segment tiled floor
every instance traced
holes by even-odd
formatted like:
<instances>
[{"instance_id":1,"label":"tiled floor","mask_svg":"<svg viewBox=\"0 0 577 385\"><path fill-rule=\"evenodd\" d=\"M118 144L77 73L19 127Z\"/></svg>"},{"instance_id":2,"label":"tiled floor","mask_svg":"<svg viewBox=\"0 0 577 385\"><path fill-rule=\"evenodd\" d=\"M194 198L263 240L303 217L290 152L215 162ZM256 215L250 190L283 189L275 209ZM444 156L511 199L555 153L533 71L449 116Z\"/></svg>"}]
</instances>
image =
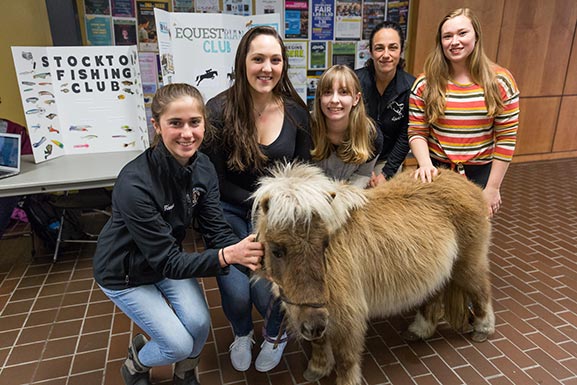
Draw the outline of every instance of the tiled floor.
<instances>
[{"instance_id":1,"label":"tiled floor","mask_svg":"<svg viewBox=\"0 0 577 385\"><path fill-rule=\"evenodd\" d=\"M576 159L511 166L503 187L503 208L494 222L494 234L491 252L494 304L497 321L497 333L487 342L478 344L444 326L427 342L405 343L399 334L407 325L411 315L372 322L366 340L363 370L365 384L555 384L577 385L577 164ZM67 249L56 264L50 264L50 256L40 256L30 261L30 239L22 237L0 241L0 385L37 384L63 385L122 384L118 371L123 361L130 336L137 329L99 290L92 279L91 264L92 246ZM291 340L282 362L272 373L260 374L253 369L243 374L231 368L227 351L233 336L219 305L220 301L214 279L204 279L203 283L213 317L213 329L203 353L200 368L202 385L239 384L305 384L302 373L306 365L309 348ZM153 369L153 383L171 383L171 368L163 367ZM187 247L193 249L198 241L191 237ZM321 381L323 385L335 383L332 377ZM256 328L258 336L263 322L259 321Z\"/></svg>"}]
</instances>

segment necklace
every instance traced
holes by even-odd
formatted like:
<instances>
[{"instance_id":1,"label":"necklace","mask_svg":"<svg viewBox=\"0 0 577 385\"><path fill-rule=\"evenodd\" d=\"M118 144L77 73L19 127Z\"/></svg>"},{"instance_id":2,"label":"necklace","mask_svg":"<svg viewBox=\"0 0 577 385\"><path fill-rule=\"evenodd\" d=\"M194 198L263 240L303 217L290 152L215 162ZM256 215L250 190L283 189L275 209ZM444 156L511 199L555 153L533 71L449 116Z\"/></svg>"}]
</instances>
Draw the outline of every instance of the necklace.
<instances>
[{"instance_id":1,"label":"necklace","mask_svg":"<svg viewBox=\"0 0 577 385\"><path fill-rule=\"evenodd\" d=\"M260 111L258 111L256 107L253 106L254 111L257 115L257 117L259 120L267 109L275 110L279 108L279 103L276 101L274 101L274 102L266 104L264 108ZM270 107L271 105L272 103L272 107Z\"/></svg>"}]
</instances>

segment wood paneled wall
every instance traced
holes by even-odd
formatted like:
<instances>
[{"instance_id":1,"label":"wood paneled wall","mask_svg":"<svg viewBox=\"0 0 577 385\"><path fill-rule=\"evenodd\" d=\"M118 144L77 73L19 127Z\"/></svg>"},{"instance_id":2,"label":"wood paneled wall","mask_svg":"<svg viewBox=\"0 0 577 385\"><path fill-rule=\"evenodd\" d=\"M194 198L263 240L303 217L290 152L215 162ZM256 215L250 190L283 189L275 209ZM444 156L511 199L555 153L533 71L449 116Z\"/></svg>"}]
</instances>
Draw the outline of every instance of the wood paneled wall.
<instances>
[{"instance_id":1,"label":"wood paneled wall","mask_svg":"<svg viewBox=\"0 0 577 385\"><path fill-rule=\"evenodd\" d=\"M577 1L571 0L412 0L411 7L410 32L411 40L407 43L408 69L416 75L422 72L425 58L434 46L438 24L447 13L458 7L470 7L476 12L482 23L484 49L489 58L510 70L518 83L521 93L521 113L517 147L514 162L523 162L550 159L577 157Z\"/></svg>"}]
</instances>

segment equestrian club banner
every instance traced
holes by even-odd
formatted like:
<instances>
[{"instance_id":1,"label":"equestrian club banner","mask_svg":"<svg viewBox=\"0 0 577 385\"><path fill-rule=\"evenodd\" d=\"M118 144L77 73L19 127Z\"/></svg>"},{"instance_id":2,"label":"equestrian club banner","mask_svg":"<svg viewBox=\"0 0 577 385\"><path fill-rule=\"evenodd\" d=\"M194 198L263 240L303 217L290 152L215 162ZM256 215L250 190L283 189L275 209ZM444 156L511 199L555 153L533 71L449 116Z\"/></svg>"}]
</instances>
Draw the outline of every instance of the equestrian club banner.
<instances>
[{"instance_id":1,"label":"equestrian club banner","mask_svg":"<svg viewBox=\"0 0 577 385\"><path fill-rule=\"evenodd\" d=\"M196 86L207 100L230 87L234 76L234 60L237 47L244 33L250 28L261 25L268 25L274 27L277 31L281 31L280 14L269 14L246 16L223 14L179 13L171 13L159 9L155 9L163 84L184 82Z\"/></svg>"},{"instance_id":2,"label":"equestrian club banner","mask_svg":"<svg viewBox=\"0 0 577 385\"><path fill-rule=\"evenodd\" d=\"M148 148L148 136L136 46L109 46L105 47L11 47L29 134L32 142L35 162L39 163L62 155L124 151Z\"/></svg>"}]
</instances>

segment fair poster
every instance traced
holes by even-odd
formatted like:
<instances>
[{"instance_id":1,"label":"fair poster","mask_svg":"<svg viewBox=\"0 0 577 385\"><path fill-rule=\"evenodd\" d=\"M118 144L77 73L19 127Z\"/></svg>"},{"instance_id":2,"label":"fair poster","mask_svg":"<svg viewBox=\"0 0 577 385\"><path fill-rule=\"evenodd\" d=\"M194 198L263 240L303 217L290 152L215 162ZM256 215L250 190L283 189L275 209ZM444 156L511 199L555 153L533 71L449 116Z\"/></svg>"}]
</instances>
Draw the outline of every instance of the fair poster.
<instances>
[{"instance_id":1,"label":"fair poster","mask_svg":"<svg viewBox=\"0 0 577 385\"><path fill-rule=\"evenodd\" d=\"M340 64L345 65L349 67L354 70L355 68L355 64L356 42L336 41L332 43L332 65Z\"/></svg>"},{"instance_id":2,"label":"fair poster","mask_svg":"<svg viewBox=\"0 0 577 385\"><path fill-rule=\"evenodd\" d=\"M126 17L135 18L134 0L111 0L112 10L112 16L117 17Z\"/></svg>"},{"instance_id":3,"label":"fair poster","mask_svg":"<svg viewBox=\"0 0 577 385\"><path fill-rule=\"evenodd\" d=\"M136 30L136 24L134 19L117 18L113 18L114 41L115 45L137 45Z\"/></svg>"},{"instance_id":4,"label":"fair poster","mask_svg":"<svg viewBox=\"0 0 577 385\"><path fill-rule=\"evenodd\" d=\"M88 45L97 46L104 46L113 44L112 37L111 22L111 18L108 16L101 16L85 15L85 25L86 29L87 41Z\"/></svg>"},{"instance_id":5,"label":"fair poster","mask_svg":"<svg viewBox=\"0 0 577 385\"><path fill-rule=\"evenodd\" d=\"M252 0L223 0L223 13L228 14L237 15L241 15L245 16L252 15Z\"/></svg>"},{"instance_id":6,"label":"fair poster","mask_svg":"<svg viewBox=\"0 0 577 385\"><path fill-rule=\"evenodd\" d=\"M336 39L351 40L357 40L361 38L362 21L361 12L361 0L337 0L336 7L335 35Z\"/></svg>"},{"instance_id":7,"label":"fair poster","mask_svg":"<svg viewBox=\"0 0 577 385\"><path fill-rule=\"evenodd\" d=\"M83 154L147 149L149 143L144 111L144 106L136 46L109 46L105 47L11 47L28 130L36 163L69 154Z\"/></svg>"},{"instance_id":8,"label":"fair poster","mask_svg":"<svg viewBox=\"0 0 577 385\"><path fill-rule=\"evenodd\" d=\"M285 38L290 39L308 39L309 23L309 5L308 0L285 0Z\"/></svg>"},{"instance_id":9,"label":"fair poster","mask_svg":"<svg viewBox=\"0 0 577 385\"><path fill-rule=\"evenodd\" d=\"M154 9L160 9L168 11L168 4L167 0L163 1L158 0L156 1L136 0L136 5L138 25L138 45L140 51L158 51L157 40L157 33L154 15Z\"/></svg>"},{"instance_id":10,"label":"fair poster","mask_svg":"<svg viewBox=\"0 0 577 385\"><path fill-rule=\"evenodd\" d=\"M363 33L362 39L369 40L371 33L376 26L381 23L385 21L386 2L381 0L364 0L363 5Z\"/></svg>"},{"instance_id":11,"label":"fair poster","mask_svg":"<svg viewBox=\"0 0 577 385\"><path fill-rule=\"evenodd\" d=\"M172 8L173 12L194 12L195 7L194 6L194 1L192 0L173 0L173 6Z\"/></svg>"},{"instance_id":12,"label":"fair poster","mask_svg":"<svg viewBox=\"0 0 577 385\"><path fill-rule=\"evenodd\" d=\"M311 0L311 40L334 40L334 0Z\"/></svg>"},{"instance_id":13,"label":"fair poster","mask_svg":"<svg viewBox=\"0 0 577 385\"><path fill-rule=\"evenodd\" d=\"M308 68L313 69L327 69L328 51L328 42L311 41L309 45L309 64Z\"/></svg>"},{"instance_id":14,"label":"fair poster","mask_svg":"<svg viewBox=\"0 0 577 385\"><path fill-rule=\"evenodd\" d=\"M220 13L221 11L219 4L219 0L195 0L195 9L196 13Z\"/></svg>"},{"instance_id":15,"label":"fair poster","mask_svg":"<svg viewBox=\"0 0 577 385\"><path fill-rule=\"evenodd\" d=\"M307 41L294 41L286 40L285 45L289 63L288 76L295 89L304 102L306 103L307 91L307 61L308 45Z\"/></svg>"},{"instance_id":16,"label":"fair poster","mask_svg":"<svg viewBox=\"0 0 577 385\"><path fill-rule=\"evenodd\" d=\"M161 69L164 84L179 82L190 83L200 90L206 100L227 89L233 80L234 70L234 60L238 44L247 29L260 25L269 25L280 31L280 14L272 14L248 16L221 14L212 14L208 18L206 14L192 13L171 13L156 9L155 14L158 32Z\"/></svg>"},{"instance_id":17,"label":"fair poster","mask_svg":"<svg viewBox=\"0 0 577 385\"><path fill-rule=\"evenodd\" d=\"M369 41L367 40L356 41L357 46L356 50L355 63L355 69L361 68L365 66L366 63L371 56L370 57L370 52Z\"/></svg>"}]
</instances>

